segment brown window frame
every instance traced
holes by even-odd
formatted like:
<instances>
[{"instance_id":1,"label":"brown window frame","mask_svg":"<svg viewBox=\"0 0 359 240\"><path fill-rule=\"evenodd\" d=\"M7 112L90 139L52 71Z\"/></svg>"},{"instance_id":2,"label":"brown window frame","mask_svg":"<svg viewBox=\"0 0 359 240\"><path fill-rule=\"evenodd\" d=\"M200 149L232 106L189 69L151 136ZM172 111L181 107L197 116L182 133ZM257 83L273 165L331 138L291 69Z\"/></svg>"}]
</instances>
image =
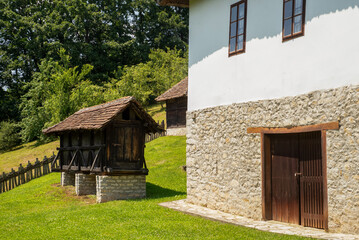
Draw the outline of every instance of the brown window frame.
<instances>
[{"instance_id":1,"label":"brown window frame","mask_svg":"<svg viewBox=\"0 0 359 240\"><path fill-rule=\"evenodd\" d=\"M302 7L302 12L299 14L295 14L295 4L297 0L283 0L283 9L282 28L282 40L283 42L299 37L304 36L305 30L305 24L306 6L306 0L303 0ZM294 33L294 18L298 16L302 16L302 27L300 32L296 33ZM285 17L285 3L291 1L292 1L292 14L290 17L286 18ZM285 28L284 30L285 25L285 21L289 19L293 20L292 21L292 23L291 34L286 36L284 35L285 33Z\"/></svg>"},{"instance_id":2,"label":"brown window frame","mask_svg":"<svg viewBox=\"0 0 359 240\"><path fill-rule=\"evenodd\" d=\"M240 54L245 52L246 46L246 39L247 19L247 0L242 0L238 2L231 5L230 8L230 15L229 34L229 44L228 53L229 57L232 56ZM237 22L236 33L234 37L231 37L231 24ZM243 35L243 48L238 50L237 51L238 41L238 37L240 36ZM243 32L242 34L238 34L238 23L242 20L244 21ZM243 18L239 18L239 6L242 4L244 4L244 16ZM237 7L237 17L235 21L232 21L232 9L235 7ZM231 52L231 39L232 39L234 38L236 39L235 50Z\"/></svg>"}]
</instances>

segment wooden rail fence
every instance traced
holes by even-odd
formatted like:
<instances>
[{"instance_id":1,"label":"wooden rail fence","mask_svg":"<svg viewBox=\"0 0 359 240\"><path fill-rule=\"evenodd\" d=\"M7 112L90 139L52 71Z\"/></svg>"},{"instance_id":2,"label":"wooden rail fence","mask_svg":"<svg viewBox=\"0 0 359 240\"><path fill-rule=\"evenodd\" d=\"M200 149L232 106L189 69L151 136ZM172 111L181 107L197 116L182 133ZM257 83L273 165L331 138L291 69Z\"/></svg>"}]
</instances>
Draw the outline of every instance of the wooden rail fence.
<instances>
[{"instance_id":1,"label":"wooden rail fence","mask_svg":"<svg viewBox=\"0 0 359 240\"><path fill-rule=\"evenodd\" d=\"M166 136L166 131L164 131L160 133L150 134L146 134L145 138L145 142L147 143L160 137L165 136ZM165 129L165 123L163 119L161 123L158 122L160 121L156 122L164 129Z\"/></svg>"},{"instance_id":2,"label":"wooden rail fence","mask_svg":"<svg viewBox=\"0 0 359 240\"><path fill-rule=\"evenodd\" d=\"M13 169L8 173L3 172L0 176L0 193L6 192L14 188L30 181L34 179L51 173L51 166L52 162L55 158L55 154L49 158L45 156L42 161L36 160L34 164L31 164L29 161L26 167L23 167L21 163L17 172ZM54 167L59 165L58 161L55 162Z\"/></svg>"}]
</instances>

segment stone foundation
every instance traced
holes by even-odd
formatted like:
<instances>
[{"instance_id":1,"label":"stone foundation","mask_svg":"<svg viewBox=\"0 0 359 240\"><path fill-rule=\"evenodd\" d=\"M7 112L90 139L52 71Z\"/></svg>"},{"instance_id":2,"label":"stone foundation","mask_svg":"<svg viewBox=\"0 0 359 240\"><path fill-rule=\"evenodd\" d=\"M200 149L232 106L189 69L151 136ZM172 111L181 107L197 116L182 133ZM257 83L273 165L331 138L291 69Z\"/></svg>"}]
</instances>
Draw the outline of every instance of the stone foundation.
<instances>
[{"instance_id":1,"label":"stone foundation","mask_svg":"<svg viewBox=\"0 0 359 240\"><path fill-rule=\"evenodd\" d=\"M247 134L247 127L281 127L311 125L336 121L340 121L340 129L327 131L327 167L329 222L329 231L333 232L354 233L359 234L359 86L352 86L322 91L317 91L303 95L278 99L243 103L204 109L187 113L187 202L235 214L258 220L262 218L261 197L261 139L260 134Z\"/></svg>"},{"instance_id":2,"label":"stone foundation","mask_svg":"<svg viewBox=\"0 0 359 240\"><path fill-rule=\"evenodd\" d=\"M185 136L186 134L186 127L182 128L171 128L167 129L167 136Z\"/></svg>"},{"instance_id":3,"label":"stone foundation","mask_svg":"<svg viewBox=\"0 0 359 240\"><path fill-rule=\"evenodd\" d=\"M96 193L96 176L94 175L87 174L77 173L75 177L75 190L77 195L95 195Z\"/></svg>"},{"instance_id":4,"label":"stone foundation","mask_svg":"<svg viewBox=\"0 0 359 240\"><path fill-rule=\"evenodd\" d=\"M61 175L61 186L74 186L75 184L75 175L74 173L70 173L62 172Z\"/></svg>"},{"instance_id":5,"label":"stone foundation","mask_svg":"<svg viewBox=\"0 0 359 240\"><path fill-rule=\"evenodd\" d=\"M146 196L146 175L125 175L123 176L96 176L97 182L96 180L97 186L96 184L97 194L97 202L100 203L116 200L132 199L145 198Z\"/></svg>"}]
</instances>

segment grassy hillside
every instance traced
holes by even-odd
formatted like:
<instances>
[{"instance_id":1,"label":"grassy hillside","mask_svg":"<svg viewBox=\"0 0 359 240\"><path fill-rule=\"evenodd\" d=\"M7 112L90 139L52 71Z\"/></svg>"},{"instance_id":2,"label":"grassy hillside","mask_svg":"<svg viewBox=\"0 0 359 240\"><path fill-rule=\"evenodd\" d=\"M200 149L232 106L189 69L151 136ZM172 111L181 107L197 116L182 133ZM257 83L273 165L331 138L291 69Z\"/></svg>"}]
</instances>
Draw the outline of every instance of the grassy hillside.
<instances>
[{"instance_id":1,"label":"grassy hillside","mask_svg":"<svg viewBox=\"0 0 359 240\"><path fill-rule=\"evenodd\" d=\"M59 187L60 177L58 173L51 174L28 183L8 192L0 194L0 239L301 239L296 237L272 234L195 217L158 206L160 202L182 199L186 197L186 174L180 167L185 164L185 137L164 137L147 144L146 151L146 160L150 171L147 181L147 200L115 201L103 204L95 204L94 196L86 197L75 197L73 187Z\"/></svg>"},{"instance_id":2,"label":"grassy hillside","mask_svg":"<svg viewBox=\"0 0 359 240\"><path fill-rule=\"evenodd\" d=\"M162 120L164 120L166 124L166 104L163 104L163 109L161 105L162 104L155 104L150 106L146 110L153 118L157 123L158 120L161 124Z\"/></svg>"},{"instance_id":3,"label":"grassy hillside","mask_svg":"<svg viewBox=\"0 0 359 240\"><path fill-rule=\"evenodd\" d=\"M33 163L38 157L41 161L45 155L49 157L53 154L53 152L57 153L56 149L59 145L59 141L57 141L41 145L37 145L36 141L25 144L19 146L13 150L0 154L0 173L5 172L9 172L14 167L16 171L20 163L26 165L29 161Z\"/></svg>"}]
</instances>

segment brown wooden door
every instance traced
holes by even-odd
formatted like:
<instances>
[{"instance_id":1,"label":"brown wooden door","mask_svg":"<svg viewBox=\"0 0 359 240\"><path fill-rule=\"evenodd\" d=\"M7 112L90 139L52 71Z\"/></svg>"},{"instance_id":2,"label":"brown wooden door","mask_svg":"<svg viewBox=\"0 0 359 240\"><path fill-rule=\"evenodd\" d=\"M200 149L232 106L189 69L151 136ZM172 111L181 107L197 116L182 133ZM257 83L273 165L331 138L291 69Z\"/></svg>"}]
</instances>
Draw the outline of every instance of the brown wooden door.
<instances>
[{"instance_id":1,"label":"brown wooden door","mask_svg":"<svg viewBox=\"0 0 359 240\"><path fill-rule=\"evenodd\" d=\"M110 164L112 168L122 169L127 170L137 169L141 168L141 156L143 145L142 130L140 124L137 125L115 126L110 130L112 137L111 136L110 153Z\"/></svg>"},{"instance_id":2,"label":"brown wooden door","mask_svg":"<svg viewBox=\"0 0 359 240\"><path fill-rule=\"evenodd\" d=\"M302 174L300 177L301 211L301 225L316 228L324 228L323 199L323 178L321 136L321 132L313 132L311 133L304 133L299 135L300 151L300 171Z\"/></svg>"},{"instance_id":3,"label":"brown wooden door","mask_svg":"<svg viewBox=\"0 0 359 240\"><path fill-rule=\"evenodd\" d=\"M274 135L271 140L272 162L272 214L273 220L289 223L300 224L300 205L299 186L299 182L295 175L295 174L299 172L298 143L298 136L294 134L287 135Z\"/></svg>"},{"instance_id":4,"label":"brown wooden door","mask_svg":"<svg viewBox=\"0 0 359 240\"><path fill-rule=\"evenodd\" d=\"M324 228L323 201L323 178L322 157L321 132L313 132L309 133L271 135L271 153L272 167L271 171L272 213L272 219L278 221L303 225L304 226L319 228Z\"/></svg>"}]
</instances>

